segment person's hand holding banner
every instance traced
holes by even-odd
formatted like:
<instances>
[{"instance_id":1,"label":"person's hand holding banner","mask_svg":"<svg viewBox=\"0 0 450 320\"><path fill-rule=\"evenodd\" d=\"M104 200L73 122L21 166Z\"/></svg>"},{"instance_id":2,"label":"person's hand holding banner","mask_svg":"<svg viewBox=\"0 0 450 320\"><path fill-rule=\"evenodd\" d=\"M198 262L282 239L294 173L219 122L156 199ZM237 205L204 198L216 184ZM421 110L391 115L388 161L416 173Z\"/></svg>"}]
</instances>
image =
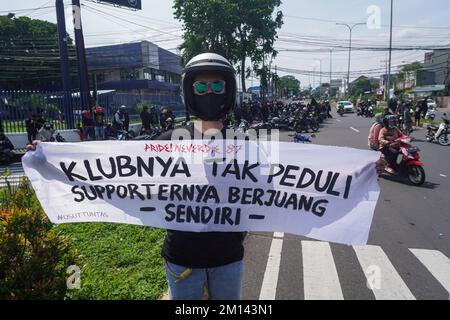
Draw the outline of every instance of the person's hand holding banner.
<instances>
[{"instance_id":1,"label":"person's hand holding banner","mask_svg":"<svg viewBox=\"0 0 450 320\"><path fill-rule=\"evenodd\" d=\"M270 145L260 142L222 140L209 143L195 141L147 141L68 143L39 143L35 151L27 153L22 160L25 172L29 178L45 211L53 223L96 222L107 222L143 225L173 230L200 232L232 232L251 231L284 232L326 241L355 245L366 245L374 211L379 194L376 169L378 153L347 148L297 144L280 142Z\"/></svg>"}]
</instances>

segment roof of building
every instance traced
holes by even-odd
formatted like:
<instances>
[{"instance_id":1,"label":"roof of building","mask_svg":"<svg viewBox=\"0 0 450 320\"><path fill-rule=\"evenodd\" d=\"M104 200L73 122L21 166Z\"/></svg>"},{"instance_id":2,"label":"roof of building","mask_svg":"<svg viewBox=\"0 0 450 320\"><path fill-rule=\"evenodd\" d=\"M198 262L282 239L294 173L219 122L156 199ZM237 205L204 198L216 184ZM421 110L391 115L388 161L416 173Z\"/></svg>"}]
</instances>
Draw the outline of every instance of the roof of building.
<instances>
[{"instance_id":1,"label":"roof of building","mask_svg":"<svg viewBox=\"0 0 450 320\"><path fill-rule=\"evenodd\" d=\"M136 42L96 47L87 48L86 51L89 69L91 71L110 70L114 69L146 67L171 72L177 74L181 74L182 70L181 61L181 57L176 54L164 49L149 41Z\"/></svg>"}]
</instances>

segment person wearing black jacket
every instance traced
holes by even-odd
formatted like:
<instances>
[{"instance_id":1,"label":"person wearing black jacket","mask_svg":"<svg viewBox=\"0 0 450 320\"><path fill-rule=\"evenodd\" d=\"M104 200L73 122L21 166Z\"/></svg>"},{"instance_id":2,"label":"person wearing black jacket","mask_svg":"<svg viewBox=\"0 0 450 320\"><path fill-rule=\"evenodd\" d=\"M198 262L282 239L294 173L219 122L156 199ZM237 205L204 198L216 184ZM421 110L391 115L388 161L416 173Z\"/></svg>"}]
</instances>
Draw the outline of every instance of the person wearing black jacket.
<instances>
[{"instance_id":1,"label":"person wearing black jacket","mask_svg":"<svg viewBox=\"0 0 450 320\"><path fill-rule=\"evenodd\" d=\"M40 128L38 130L39 125L37 121L38 119L35 113L31 117L26 120L25 121L25 125L27 133L28 142L31 144L36 138L38 131Z\"/></svg>"},{"instance_id":2,"label":"person wearing black jacket","mask_svg":"<svg viewBox=\"0 0 450 320\"><path fill-rule=\"evenodd\" d=\"M168 230L162 250L169 287L170 298L174 300L199 300L203 298L206 287L209 299L214 300L240 300L241 287L243 272L244 241L245 233L239 232L209 232L199 233ZM185 127L164 133L156 140L167 140L178 139L177 131L183 130L185 135L187 131L191 137L203 136L207 130L209 135L212 131L225 133L224 120L234 107L236 96L236 83L233 66L224 58L216 54L209 53L196 56L189 62L183 72L182 85L185 106L191 115L195 116L200 120Z\"/></svg>"},{"instance_id":3,"label":"person wearing black jacket","mask_svg":"<svg viewBox=\"0 0 450 320\"><path fill-rule=\"evenodd\" d=\"M144 106L142 111L141 111L140 115L142 126L142 131L149 132L152 130L151 125L152 121L150 112L148 110L148 106Z\"/></svg>"}]
</instances>

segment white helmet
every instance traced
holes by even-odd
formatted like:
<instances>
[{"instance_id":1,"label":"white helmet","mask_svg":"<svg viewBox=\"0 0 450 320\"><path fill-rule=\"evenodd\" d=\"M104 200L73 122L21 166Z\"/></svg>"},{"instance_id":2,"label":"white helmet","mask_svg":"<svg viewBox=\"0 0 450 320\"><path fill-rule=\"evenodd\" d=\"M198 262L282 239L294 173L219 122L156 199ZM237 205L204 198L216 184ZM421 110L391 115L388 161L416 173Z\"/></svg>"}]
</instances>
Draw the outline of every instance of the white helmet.
<instances>
[{"instance_id":1,"label":"white helmet","mask_svg":"<svg viewBox=\"0 0 450 320\"><path fill-rule=\"evenodd\" d=\"M219 73L225 78L226 84L226 101L218 117L224 117L234 108L236 101L236 97L237 85L235 75L235 71L231 63L221 55L212 53L203 53L192 58L186 65L183 71L182 78L182 95L186 108L191 115L196 116L204 120L220 120L218 119L209 119L197 109L194 100L194 94L192 88L193 83L196 76L201 73L210 71Z\"/></svg>"}]
</instances>

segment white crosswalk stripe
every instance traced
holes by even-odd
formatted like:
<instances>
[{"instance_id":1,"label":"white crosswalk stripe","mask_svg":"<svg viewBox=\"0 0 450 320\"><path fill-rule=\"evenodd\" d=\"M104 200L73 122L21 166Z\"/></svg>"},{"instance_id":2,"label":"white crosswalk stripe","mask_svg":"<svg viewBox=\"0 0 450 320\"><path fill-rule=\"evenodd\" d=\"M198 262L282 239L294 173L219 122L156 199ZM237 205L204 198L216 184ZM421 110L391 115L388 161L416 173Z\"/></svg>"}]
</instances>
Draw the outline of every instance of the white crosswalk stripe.
<instances>
[{"instance_id":1,"label":"white crosswalk stripe","mask_svg":"<svg viewBox=\"0 0 450 320\"><path fill-rule=\"evenodd\" d=\"M317 241L301 241L301 245L303 272L304 298L308 300L340 300L344 299L343 291L341 285L342 280L339 275L340 272L346 273L336 268L331 248L329 243ZM382 248L378 246L354 246L353 248L360 266L366 278L366 285L373 293L377 300L412 300L416 299ZM284 276L279 274L283 247L284 233L274 233L271 243L269 255L259 296L260 300L274 300L277 295L278 278ZM426 268L441 286L450 292L450 259L440 251L420 249L408 249Z\"/></svg>"},{"instance_id":2,"label":"white crosswalk stripe","mask_svg":"<svg viewBox=\"0 0 450 320\"><path fill-rule=\"evenodd\" d=\"M446 290L450 293L450 259L445 256L444 254L439 251L434 250L414 249L409 249L429 271Z\"/></svg>"},{"instance_id":3,"label":"white crosswalk stripe","mask_svg":"<svg viewBox=\"0 0 450 320\"><path fill-rule=\"evenodd\" d=\"M280 266L283 241L283 233L275 233L272 241L270 250L263 281L259 299L262 300L275 300L277 287L279 270Z\"/></svg>"},{"instance_id":4,"label":"white crosswalk stripe","mask_svg":"<svg viewBox=\"0 0 450 320\"><path fill-rule=\"evenodd\" d=\"M354 247L358 259L368 281L368 286L373 292L377 300L415 300L415 298L401 277L398 273L381 247L377 246L365 246L361 247ZM375 282L379 281L378 286Z\"/></svg>"},{"instance_id":5,"label":"white crosswalk stripe","mask_svg":"<svg viewBox=\"0 0 450 320\"><path fill-rule=\"evenodd\" d=\"M314 241L302 241L303 272L304 284L304 294L306 300L343 300L343 295L340 284L339 279L329 243Z\"/></svg>"}]
</instances>

